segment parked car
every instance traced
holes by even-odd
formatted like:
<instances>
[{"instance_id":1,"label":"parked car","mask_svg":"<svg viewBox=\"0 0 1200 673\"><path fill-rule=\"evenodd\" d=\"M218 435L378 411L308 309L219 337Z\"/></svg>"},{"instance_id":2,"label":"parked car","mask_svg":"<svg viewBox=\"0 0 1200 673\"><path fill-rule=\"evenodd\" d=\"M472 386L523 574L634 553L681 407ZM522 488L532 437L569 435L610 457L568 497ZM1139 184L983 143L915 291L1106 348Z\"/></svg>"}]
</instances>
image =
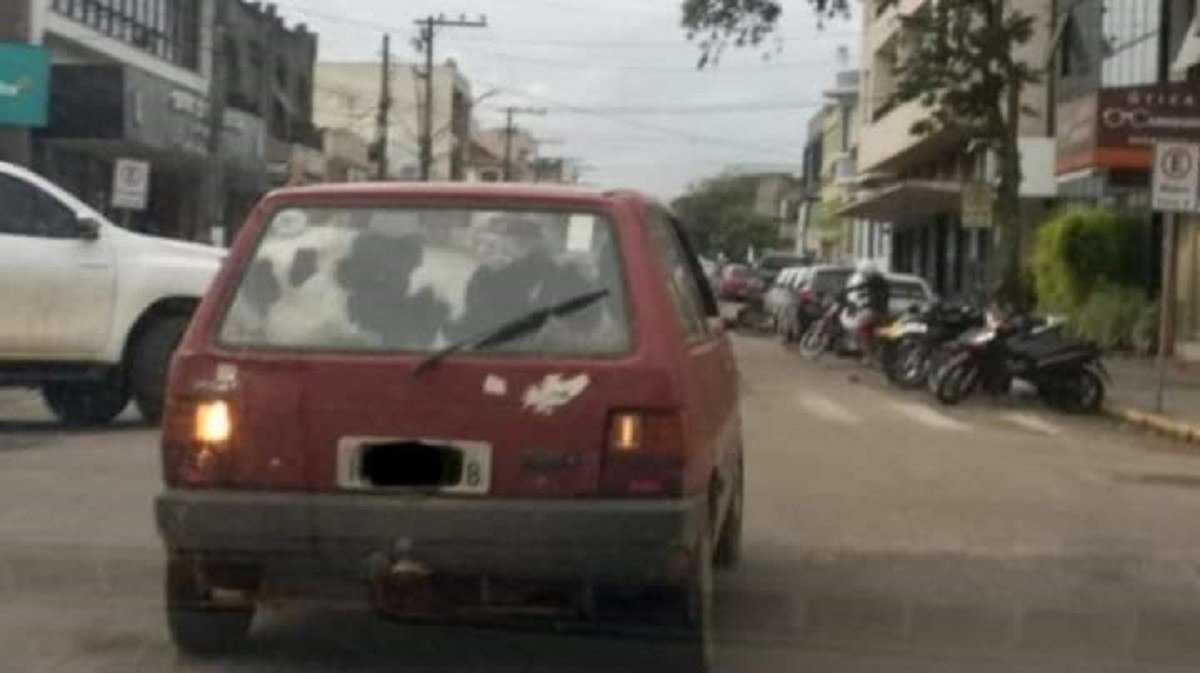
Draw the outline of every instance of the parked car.
<instances>
[{"instance_id":1,"label":"parked car","mask_svg":"<svg viewBox=\"0 0 1200 673\"><path fill-rule=\"evenodd\" d=\"M791 334L797 338L805 332L809 325L823 314L826 302L834 295L843 290L854 271L852 267L841 265L823 264L808 267L796 289L796 309L788 323Z\"/></svg>"},{"instance_id":2,"label":"parked car","mask_svg":"<svg viewBox=\"0 0 1200 673\"><path fill-rule=\"evenodd\" d=\"M764 294L763 299L764 311L770 316L776 331L786 338L796 335L788 328L795 326L794 318L799 302L799 289L809 271L808 267L790 267L781 271L776 278L774 283Z\"/></svg>"},{"instance_id":3,"label":"parked car","mask_svg":"<svg viewBox=\"0 0 1200 673\"><path fill-rule=\"evenodd\" d=\"M776 277L783 269L791 267L798 267L811 265L812 261L811 257L803 255L776 253L768 253L761 257L754 265L754 272L762 282L764 288L768 288L773 284Z\"/></svg>"},{"instance_id":4,"label":"parked car","mask_svg":"<svg viewBox=\"0 0 1200 673\"><path fill-rule=\"evenodd\" d=\"M649 600L657 609L619 615L625 619L670 617L707 657L712 614L712 568L736 563L741 539L743 464L736 366L731 346L681 226L668 211L638 193L527 185L372 184L291 188L270 193L252 215L174 360L162 440L164 490L155 501L157 526L167 548L166 619L175 644L186 652L222 651L244 638L257 605L275 595L364 581L374 607L393 615L455 617L539 608L558 617L599 619L621 605Z\"/></svg>"},{"instance_id":5,"label":"parked car","mask_svg":"<svg viewBox=\"0 0 1200 673\"><path fill-rule=\"evenodd\" d=\"M764 286L762 282L747 265L740 264L728 264L722 269L719 291L720 300L737 302L754 300L760 296Z\"/></svg>"},{"instance_id":6,"label":"parked car","mask_svg":"<svg viewBox=\"0 0 1200 673\"><path fill-rule=\"evenodd\" d=\"M911 310L922 311L926 310L937 302L937 297L926 280L922 277L911 274L897 273L886 273L886 277L890 286L889 312L895 315Z\"/></svg>"},{"instance_id":7,"label":"parked car","mask_svg":"<svg viewBox=\"0 0 1200 673\"><path fill-rule=\"evenodd\" d=\"M89 206L41 176L15 165L0 161L0 286L3 290L3 310L0 314L0 386L38 388L51 411L67 425L105 424L122 412L133 397L146 420L157 422L161 413L169 359L201 298L222 262L222 249L139 234L118 227Z\"/></svg>"}]
</instances>

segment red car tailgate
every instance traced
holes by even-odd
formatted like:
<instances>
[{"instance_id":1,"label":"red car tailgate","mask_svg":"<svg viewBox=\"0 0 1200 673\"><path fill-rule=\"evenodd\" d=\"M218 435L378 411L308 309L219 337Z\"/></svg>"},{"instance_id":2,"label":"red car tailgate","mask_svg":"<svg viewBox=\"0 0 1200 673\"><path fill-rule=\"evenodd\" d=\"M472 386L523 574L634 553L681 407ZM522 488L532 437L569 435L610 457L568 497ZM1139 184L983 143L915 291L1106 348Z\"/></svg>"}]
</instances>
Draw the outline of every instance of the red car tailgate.
<instances>
[{"instance_id":1,"label":"red car tailgate","mask_svg":"<svg viewBox=\"0 0 1200 673\"><path fill-rule=\"evenodd\" d=\"M668 409L678 401L670 376L639 366L636 360L554 360L453 356L415 377L412 373L418 358L391 356L309 356L297 359L304 363L293 368L290 382L262 366L241 359L239 405L244 405L246 439L264 458L243 457L236 472L247 486L257 481L256 470L270 471L268 454L290 466L303 466L304 487L316 491L339 490L338 445L358 437L375 441L478 442L490 447L491 474L488 495L500 497L570 497L597 493L609 415L614 409Z\"/></svg>"}]
</instances>

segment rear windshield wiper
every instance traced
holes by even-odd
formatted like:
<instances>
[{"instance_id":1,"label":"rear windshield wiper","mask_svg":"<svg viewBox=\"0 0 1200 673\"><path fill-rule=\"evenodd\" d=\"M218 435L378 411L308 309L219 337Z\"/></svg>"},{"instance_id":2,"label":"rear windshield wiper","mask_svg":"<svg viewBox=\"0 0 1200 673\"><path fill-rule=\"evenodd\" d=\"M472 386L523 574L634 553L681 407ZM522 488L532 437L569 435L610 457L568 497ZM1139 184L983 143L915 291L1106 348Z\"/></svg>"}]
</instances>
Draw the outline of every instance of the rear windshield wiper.
<instances>
[{"instance_id":1,"label":"rear windshield wiper","mask_svg":"<svg viewBox=\"0 0 1200 673\"><path fill-rule=\"evenodd\" d=\"M476 335L453 342L432 353L418 363L413 371L413 377L418 376L424 371L432 367L446 357L469 346L479 349L505 342L540 328L552 317L561 317L582 309L594 303L609 294L609 289L600 289L573 297L530 312L505 323L492 330L481 335Z\"/></svg>"}]
</instances>

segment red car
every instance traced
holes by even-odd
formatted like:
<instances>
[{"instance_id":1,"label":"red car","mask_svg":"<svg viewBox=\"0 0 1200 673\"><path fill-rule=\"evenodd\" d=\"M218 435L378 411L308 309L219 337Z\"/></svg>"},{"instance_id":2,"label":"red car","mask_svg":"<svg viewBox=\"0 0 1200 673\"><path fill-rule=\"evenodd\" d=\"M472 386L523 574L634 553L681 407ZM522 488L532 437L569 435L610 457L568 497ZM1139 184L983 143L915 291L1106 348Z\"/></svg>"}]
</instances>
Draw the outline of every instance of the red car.
<instances>
[{"instance_id":1,"label":"red car","mask_svg":"<svg viewBox=\"0 0 1200 673\"><path fill-rule=\"evenodd\" d=\"M740 264L729 264L722 269L719 292L720 298L725 301L749 301L759 296L763 289L763 284L750 267Z\"/></svg>"},{"instance_id":2,"label":"red car","mask_svg":"<svg viewBox=\"0 0 1200 673\"><path fill-rule=\"evenodd\" d=\"M286 189L269 194L249 217L221 273L199 309L172 363L162 441L164 490L156 501L156 522L168 552L166 600L169 631L180 650L193 653L221 652L247 636L256 605L266 598L365 586L362 597L392 616L450 616L538 609L584 620L666 619L708 656L713 566L735 563L741 535L743 462L735 361L713 298L679 222L664 207L634 192L601 192L561 187L367 184Z\"/></svg>"}]
</instances>

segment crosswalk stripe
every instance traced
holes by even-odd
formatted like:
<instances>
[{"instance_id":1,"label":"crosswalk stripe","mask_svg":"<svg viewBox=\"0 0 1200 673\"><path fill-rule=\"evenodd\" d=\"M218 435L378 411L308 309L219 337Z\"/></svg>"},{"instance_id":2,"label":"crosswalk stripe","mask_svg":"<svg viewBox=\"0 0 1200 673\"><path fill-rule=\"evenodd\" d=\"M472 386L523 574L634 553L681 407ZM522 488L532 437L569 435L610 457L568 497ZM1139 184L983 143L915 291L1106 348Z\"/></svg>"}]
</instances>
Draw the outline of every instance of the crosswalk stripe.
<instances>
[{"instance_id":1,"label":"crosswalk stripe","mask_svg":"<svg viewBox=\"0 0 1200 673\"><path fill-rule=\"evenodd\" d=\"M1060 435L1060 429L1055 425L1033 414L1016 412L1003 415L1004 419L1027 430L1046 435L1055 436Z\"/></svg>"},{"instance_id":2,"label":"crosswalk stripe","mask_svg":"<svg viewBox=\"0 0 1200 673\"><path fill-rule=\"evenodd\" d=\"M928 426L939 430L968 431L971 426L937 411L924 404L894 401L890 403L893 408L911 419Z\"/></svg>"},{"instance_id":3,"label":"crosswalk stripe","mask_svg":"<svg viewBox=\"0 0 1200 673\"><path fill-rule=\"evenodd\" d=\"M797 396L798 403L807 411L826 420L849 425L859 423L862 419L838 404L821 395L806 393L802 393Z\"/></svg>"}]
</instances>

